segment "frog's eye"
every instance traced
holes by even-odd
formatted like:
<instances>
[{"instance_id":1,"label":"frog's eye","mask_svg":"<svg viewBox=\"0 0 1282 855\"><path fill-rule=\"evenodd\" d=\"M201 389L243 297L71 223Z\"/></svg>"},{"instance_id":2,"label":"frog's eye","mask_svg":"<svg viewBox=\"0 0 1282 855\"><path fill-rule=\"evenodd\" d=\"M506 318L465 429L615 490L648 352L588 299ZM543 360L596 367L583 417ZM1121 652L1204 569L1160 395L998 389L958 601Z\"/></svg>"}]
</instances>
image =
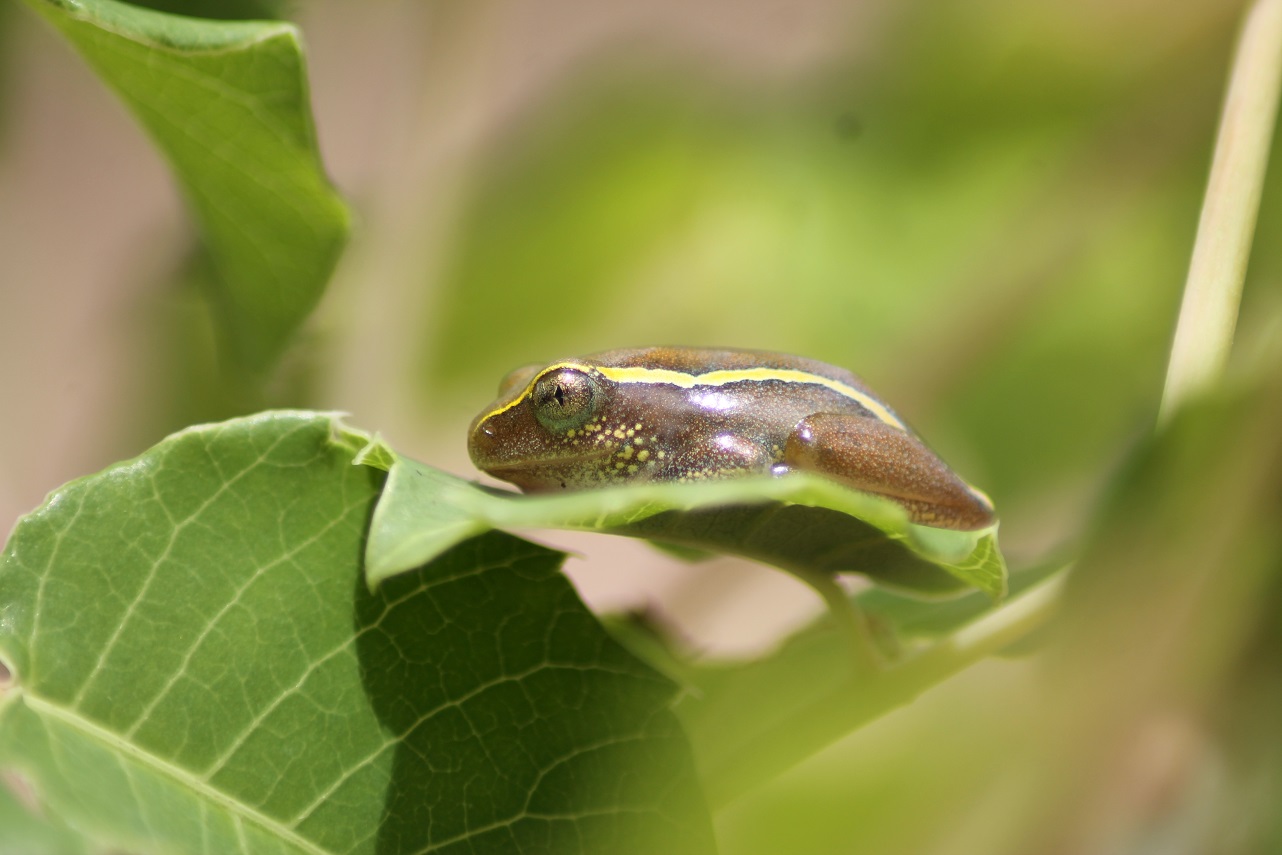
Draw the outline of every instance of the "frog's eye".
<instances>
[{"instance_id":1,"label":"frog's eye","mask_svg":"<svg viewBox=\"0 0 1282 855\"><path fill-rule=\"evenodd\" d=\"M513 370L504 376L499 385L498 392L498 397L503 398L518 389L523 390L542 366L538 364L530 364Z\"/></svg>"},{"instance_id":2,"label":"frog's eye","mask_svg":"<svg viewBox=\"0 0 1282 855\"><path fill-rule=\"evenodd\" d=\"M533 398L537 419L547 429L558 432L577 428L587 422L596 410L599 396L596 382L585 372L571 368L562 368L539 378L534 387Z\"/></svg>"}]
</instances>

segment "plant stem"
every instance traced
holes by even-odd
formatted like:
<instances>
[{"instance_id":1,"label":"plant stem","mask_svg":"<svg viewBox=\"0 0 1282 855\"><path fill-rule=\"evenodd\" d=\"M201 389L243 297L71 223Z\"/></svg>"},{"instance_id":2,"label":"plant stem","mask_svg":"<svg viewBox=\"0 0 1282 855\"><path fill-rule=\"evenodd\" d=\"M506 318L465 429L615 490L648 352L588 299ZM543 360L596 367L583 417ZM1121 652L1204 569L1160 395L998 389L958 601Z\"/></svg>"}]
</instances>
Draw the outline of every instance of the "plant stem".
<instances>
[{"instance_id":1,"label":"plant stem","mask_svg":"<svg viewBox=\"0 0 1282 855\"><path fill-rule=\"evenodd\" d=\"M1159 420L1163 425L1187 398L1213 385L1223 371L1231 347L1261 194L1282 81L1282 0L1257 0L1245 17L1230 78L1183 299L1171 351Z\"/></svg>"},{"instance_id":2,"label":"plant stem","mask_svg":"<svg viewBox=\"0 0 1282 855\"><path fill-rule=\"evenodd\" d=\"M797 568L791 568L786 571L807 585L823 599L829 613L840 628L851 657L851 677L857 679L881 671L884 665L866 616L858 603L838 583L834 574Z\"/></svg>"},{"instance_id":3,"label":"plant stem","mask_svg":"<svg viewBox=\"0 0 1282 855\"><path fill-rule=\"evenodd\" d=\"M859 681L844 681L841 686L782 723L773 734L764 735L744 751L736 752L718 769L705 769L704 782L709 803L715 810L758 784L769 779L850 732L911 701L946 678L1024 638L1047 623L1055 612L1065 574L1060 572L908 660Z\"/></svg>"}]
</instances>

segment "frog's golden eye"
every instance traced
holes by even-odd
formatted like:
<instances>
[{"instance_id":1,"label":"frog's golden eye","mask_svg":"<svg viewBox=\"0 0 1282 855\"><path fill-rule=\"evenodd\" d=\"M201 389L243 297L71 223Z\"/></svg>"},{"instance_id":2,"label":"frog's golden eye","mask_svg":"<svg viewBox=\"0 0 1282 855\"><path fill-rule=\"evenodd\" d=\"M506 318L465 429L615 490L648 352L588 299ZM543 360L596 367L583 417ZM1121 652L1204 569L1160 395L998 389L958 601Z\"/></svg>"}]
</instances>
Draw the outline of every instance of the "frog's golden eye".
<instances>
[{"instance_id":1,"label":"frog's golden eye","mask_svg":"<svg viewBox=\"0 0 1282 855\"><path fill-rule=\"evenodd\" d=\"M578 428L588 421L595 412L600 397L596 382L589 374L575 368L562 368L539 378L534 387L533 400L537 419L547 429L557 432Z\"/></svg>"},{"instance_id":2,"label":"frog's golden eye","mask_svg":"<svg viewBox=\"0 0 1282 855\"><path fill-rule=\"evenodd\" d=\"M542 366L538 364L530 364L515 369L504 376L499 385L498 392L498 397L502 398L517 390L522 390L533 378Z\"/></svg>"}]
</instances>

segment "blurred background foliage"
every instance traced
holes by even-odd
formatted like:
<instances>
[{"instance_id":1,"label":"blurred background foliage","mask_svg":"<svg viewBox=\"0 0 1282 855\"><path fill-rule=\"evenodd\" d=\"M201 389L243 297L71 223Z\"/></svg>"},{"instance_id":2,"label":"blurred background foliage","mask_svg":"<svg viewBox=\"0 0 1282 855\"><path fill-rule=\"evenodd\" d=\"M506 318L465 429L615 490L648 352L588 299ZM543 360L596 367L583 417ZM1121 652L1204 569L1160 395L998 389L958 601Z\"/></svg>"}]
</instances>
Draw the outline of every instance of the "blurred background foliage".
<instances>
[{"instance_id":1,"label":"blurred background foliage","mask_svg":"<svg viewBox=\"0 0 1282 855\"><path fill-rule=\"evenodd\" d=\"M318 134L329 172L356 209L357 230L319 311L266 389L220 365L208 310L200 299L201 252L162 162L121 108L45 24L12 3L0 6L0 377L9 416L0 423L0 519L13 520L59 483L139 451L182 425L268 405L338 408L414 457L465 474L464 426L510 367L613 347L665 343L789 350L859 372L1000 507L1006 547L1018 567L1080 542L1118 465L1152 428L1241 4L1224 0L1028 3L1011 0L720 0L617 5L574 0L453 4L416 1L204 4L168 0L150 5L192 14L291 16L307 39ZM1022 719L1046 714L1047 670L1039 661L987 662L732 805L718 819L725 853L956 852L949 841L972 840L1005 852L988 832L1021 806L1036 772L997 761L1036 753L1051 735ZM1224 797L1225 768L1244 762L1245 802L1278 794L1277 691L1277 638L1264 633L1217 671L1228 700L1216 710L1206 700L1137 726L1141 772L1099 766L1100 792L1119 786L1132 801L1088 806L1049 851L1154 851L1175 818ZM814 604L772 576L725 561L692 570L640 549L566 540L606 563L574 570L584 594L602 604L654 603L705 649L759 648L779 632L778 611L805 613ZM1276 140L1246 292L1242 334L1264 348L1276 337L1282 260L1282 176ZM1277 507L1277 492L1256 484L1260 505L1231 522L1261 566L1257 594L1277 612L1279 553L1257 511ZM1205 629L1213 634L1236 620L1220 614Z\"/></svg>"}]
</instances>

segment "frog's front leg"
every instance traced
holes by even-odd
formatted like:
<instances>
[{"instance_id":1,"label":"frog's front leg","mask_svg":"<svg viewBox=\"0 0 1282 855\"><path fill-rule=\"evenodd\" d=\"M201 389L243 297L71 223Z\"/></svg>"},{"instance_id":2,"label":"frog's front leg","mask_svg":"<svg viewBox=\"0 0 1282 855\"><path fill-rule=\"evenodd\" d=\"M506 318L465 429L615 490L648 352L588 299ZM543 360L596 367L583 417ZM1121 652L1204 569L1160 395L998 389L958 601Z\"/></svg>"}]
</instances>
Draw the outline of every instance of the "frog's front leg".
<instances>
[{"instance_id":1,"label":"frog's front leg","mask_svg":"<svg viewBox=\"0 0 1282 855\"><path fill-rule=\"evenodd\" d=\"M770 449L753 436L727 429L697 437L687 437L682 441L669 443L670 450L665 453L669 466L659 472L659 478L663 480L701 480L722 478L737 475L769 471L773 461Z\"/></svg>"},{"instance_id":2,"label":"frog's front leg","mask_svg":"<svg viewBox=\"0 0 1282 855\"><path fill-rule=\"evenodd\" d=\"M809 416L798 423L787 440L782 466L775 469L810 471L840 480L859 490L883 496L896 502L906 509L912 522L941 528L972 530L989 527L995 520L992 504L987 497L964 482L916 437L875 418L854 415L821 413Z\"/></svg>"}]
</instances>

